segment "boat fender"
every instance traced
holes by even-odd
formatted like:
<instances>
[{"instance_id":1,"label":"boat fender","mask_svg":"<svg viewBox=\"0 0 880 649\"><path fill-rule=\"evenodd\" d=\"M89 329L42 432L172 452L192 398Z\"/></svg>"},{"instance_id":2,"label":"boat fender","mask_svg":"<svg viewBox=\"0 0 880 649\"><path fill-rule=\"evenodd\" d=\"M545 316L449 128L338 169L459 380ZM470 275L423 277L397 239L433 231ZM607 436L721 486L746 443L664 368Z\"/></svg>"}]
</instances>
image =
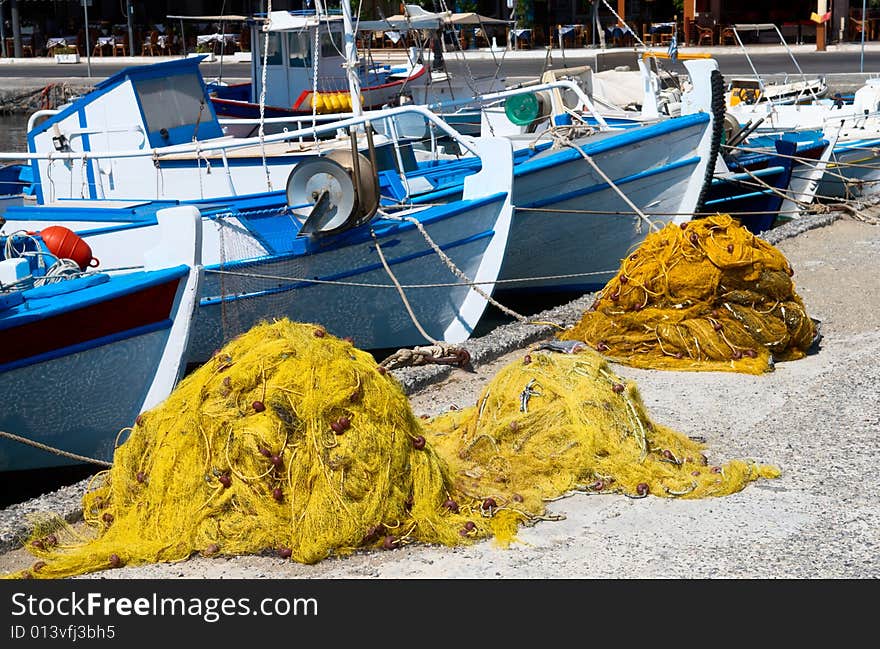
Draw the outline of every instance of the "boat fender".
<instances>
[{"instance_id":1,"label":"boat fender","mask_svg":"<svg viewBox=\"0 0 880 649\"><path fill-rule=\"evenodd\" d=\"M91 249L84 240L71 230L63 226L56 226L46 227L40 231L40 235L48 250L59 259L69 259L73 261L83 270L89 267L95 267L99 265L99 260L93 257Z\"/></svg>"},{"instance_id":2,"label":"boat fender","mask_svg":"<svg viewBox=\"0 0 880 649\"><path fill-rule=\"evenodd\" d=\"M700 193L695 210L698 214L705 211L705 203L712 180L718 156L720 152L724 126L725 116L724 81L720 71L716 69L711 71L710 78L711 95L712 143L709 154L709 158L706 168L703 187Z\"/></svg>"}]
</instances>

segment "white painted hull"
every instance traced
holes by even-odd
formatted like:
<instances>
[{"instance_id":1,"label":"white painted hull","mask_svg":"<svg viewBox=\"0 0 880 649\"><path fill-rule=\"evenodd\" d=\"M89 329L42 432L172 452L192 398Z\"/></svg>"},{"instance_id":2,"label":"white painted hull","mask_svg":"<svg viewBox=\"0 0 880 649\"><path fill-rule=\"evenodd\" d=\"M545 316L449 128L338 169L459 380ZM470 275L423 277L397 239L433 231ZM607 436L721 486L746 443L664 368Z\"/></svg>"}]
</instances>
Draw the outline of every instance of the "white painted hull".
<instances>
[{"instance_id":1,"label":"white painted hull","mask_svg":"<svg viewBox=\"0 0 880 649\"><path fill-rule=\"evenodd\" d=\"M602 287L616 272L621 260L647 236L651 229L596 172L584 159L576 155L563 164L545 167L532 173L516 173L514 184L515 213L506 256L500 279L499 290L590 290ZM701 180L705 171L705 161L699 158L701 142L711 123L704 122L650 139L595 154L592 158L607 176L617 180L623 193L660 228L670 222L681 223L690 220L697 205ZM543 157L550 158L559 154L548 151ZM547 278L523 282L523 278ZM591 137L579 142L588 146Z\"/></svg>"},{"instance_id":2,"label":"white painted hull","mask_svg":"<svg viewBox=\"0 0 880 649\"><path fill-rule=\"evenodd\" d=\"M850 149L835 153L820 183L816 193L821 197L831 197L845 199L849 198L870 196L880 191L880 155L868 150L854 150ZM864 146L869 149L870 144Z\"/></svg>"},{"instance_id":3,"label":"white painted hull","mask_svg":"<svg viewBox=\"0 0 880 649\"><path fill-rule=\"evenodd\" d=\"M4 407L0 413L0 428L70 452L107 461L112 459L116 435L124 427L131 426L141 410L168 340L170 329L164 329L17 369L0 373L0 391L6 395L15 395L15 407ZM0 439L0 471L32 469L74 464L71 460L5 439Z\"/></svg>"},{"instance_id":4,"label":"white painted hull","mask_svg":"<svg viewBox=\"0 0 880 649\"><path fill-rule=\"evenodd\" d=\"M395 289L308 283L221 274L213 271L220 270L292 278L339 277L339 281L391 286L392 282L380 263L372 240L356 245L305 256L208 268L190 354L190 362L205 360L228 339L264 319L287 317L297 321L319 323L335 336L353 336L358 347L370 349L412 346L427 343L414 324ZM430 236L468 277L494 281L503 259L503 251L487 254L501 203L493 204L425 227ZM468 337L476 325L484 305L472 313L465 311L465 302L473 290L465 286L441 286L429 288L404 288L407 298L418 321L433 338L460 343ZM379 239L384 253L398 282L404 286L415 284L447 284L460 282L414 228ZM444 243L461 242L448 248Z\"/></svg>"},{"instance_id":5,"label":"white painted hull","mask_svg":"<svg viewBox=\"0 0 880 649\"><path fill-rule=\"evenodd\" d=\"M545 277L549 279L499 284L499 289L595 290L604 285L617 271L621 262L652 230L610 187L594 193L554 202L540 211L516 211L504 266L500 277L502 281L532 277ZM681 187L693 173L695 165L686 165L619 186L634 203L646 212L655 213L649 220L661 228L668 223L689 221L694 207L682 205ZM567 213L563 210L590 210L592 214Z\"/></svg>"}]
</instances>

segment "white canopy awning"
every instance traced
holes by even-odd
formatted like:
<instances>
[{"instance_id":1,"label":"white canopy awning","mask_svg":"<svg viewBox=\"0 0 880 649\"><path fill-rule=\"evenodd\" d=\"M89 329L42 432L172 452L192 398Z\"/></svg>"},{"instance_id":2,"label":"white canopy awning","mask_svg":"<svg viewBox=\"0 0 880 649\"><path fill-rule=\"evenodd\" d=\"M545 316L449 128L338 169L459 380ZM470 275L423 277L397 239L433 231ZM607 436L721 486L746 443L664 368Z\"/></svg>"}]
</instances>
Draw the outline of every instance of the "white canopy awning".
<instances>
[{"instance_id":1,"label":"white canopy awning","mask_svg":"<svg viewBox=\"0 0 880 649\"><path fill-rule=\"evenodd\" d=\"M245 22L249 20L248 17L240 15L232 15L210 16L205 15L191 16L169 15L165 18L177 20L187 20L201 22Z\"/></svg>"},{"instance_id":2,"label":"white canopy awning","mask_svg":"<svg viewBox=\"0 0 880 649\"><path fill-rule=\"evenodd\" d=\"M772 23L759 23L755 24L733 24L737 31L748 31L752 30L756 31L767 30L776 30L776 25Z\"/></svg>"},{"instance_id":3,"label":"white canopy awning","mask_svg":"<svg viewBox=\"0 0 880 649\"><path fill-rule=\"evenodd\" d=\"M511 24L511 21L507 21L480 15L472 12L462 13L443 12L439 13L429 12L416 5L405 5L405 14L392 16L381 20L371 21L361 21L358 25L359 31L381 31L385 30L404 31L416 29L428 29L435 30L444 25L488 25Z\"/></svg>"},{"instance_id":4,"label":"white canopy awning","mask_svg":"<svg viewBox=\"0 0 880 649\"><path fill-rule=\"evenodd\" d=\"M273 11L268 14L268 25L267 30L271 32L284 31L297 31L316 26L320 23L339 22L343 20L342 16L334 15L323 15L319 17L313 14L307 15L293 14L285 10L280 11Z\"/></svg>"}]
</instances>

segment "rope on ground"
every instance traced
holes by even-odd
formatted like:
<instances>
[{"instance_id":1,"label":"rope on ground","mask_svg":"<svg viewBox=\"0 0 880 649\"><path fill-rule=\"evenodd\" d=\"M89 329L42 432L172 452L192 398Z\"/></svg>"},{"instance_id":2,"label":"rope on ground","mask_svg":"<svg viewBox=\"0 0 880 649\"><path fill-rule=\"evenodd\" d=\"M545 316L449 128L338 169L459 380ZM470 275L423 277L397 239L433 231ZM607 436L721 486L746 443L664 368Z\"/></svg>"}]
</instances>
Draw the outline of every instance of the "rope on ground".
<instances>
[{"instance_id":1,"label":"rope on ground","mask_svg":"<svg viewBox=\"0 0 880 649\"><path fill-rule=\"evenodd\" d=\"M844 202L828 206L830 211L838 210L855 219L863 222L876 225L880 225L880 219L876 216L866 214L858 209L850 203Z\"/></svg>"},{"instance_id":2,"label":"rope on ground","mask_svg":"<svg viewBox=\"0 0 880 649\"><path fill-rule=\"evenodd\" d=\"M112 463L62 450L27 438L0 430L0 437L4 437L17 442L64 457L78 461L106 467L111 467Z\"/></svg>"}]
</instances>

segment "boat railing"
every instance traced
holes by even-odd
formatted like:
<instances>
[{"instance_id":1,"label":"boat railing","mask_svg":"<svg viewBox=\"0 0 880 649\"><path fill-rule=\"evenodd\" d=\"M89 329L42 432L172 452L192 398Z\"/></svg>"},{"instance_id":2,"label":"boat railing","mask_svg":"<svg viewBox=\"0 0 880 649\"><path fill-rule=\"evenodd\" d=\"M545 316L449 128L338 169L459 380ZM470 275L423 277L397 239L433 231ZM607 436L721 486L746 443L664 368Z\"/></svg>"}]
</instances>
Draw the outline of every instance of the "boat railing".
<instances>
[{"instance_id":1,"label":"boat railing","mask_svg":"<svg viewBox=\"0 0 880 649\"><path fill-rule=\"evenodd\" d=\"M425 105L408 104L403 106L367 112L361 115L260 137L240 138L218 138L214 140L199 141L159 148L145 148L115 151L75 151L27 152L0 152L0 160L89 160L150 157L158 162L163 156L194 154L198 156L217 151L228 151L315 136L362 125L368 122L393 119L406 114L420 115L439 130L458 142L473 155L479 154L472 138L461 134ZM548 83L541 83L483 95L495 101L518 95L557 89L570 89L583 99L587 97L573 81L562 80ZM454 105L458 102L447 102L444 106Z\"/></svg>"},{"instance_id":2,"label":"boat railing","mask_svg":"<svg viewBox=\"0 0 880 649\"><path fill-rule=\"evenodd\" d=\"M26 132L30 133L36 125L37 120L43 117L50 117L56 115L60 112L60 109L44 109L33 112L29 117L26 128Z\"/></svg>"},{"instance_id":3,"label":"boat railing","mask_svg":"<svg viewBox=\"0 0 880 649\"><path fill-rule=\"evenodd\" d=\"M331 122L259 137L241 138L219 138L212 140L199 141L159 148L142 148L130 150L108 151L76 151L28 152L0 152L0 160L77 160L150 157L157 160L164 156L194 154L201 155L216 151L226 151L292 140L304 137L324 134L361 125L365 123L385 119L392 119L403 114L416 114L433 123L435 127L457 140L469 151L476 155L477 151L472 139L461 134L426 107L417 105L407 105L398 107L369 112L356 117L351 117Z\"/></svg>"},{"instance_id":4,"label":"boat railing","mask_svg":"<svg viewBox=\"0 0 880 649\"><path fill-rule=\"evenodd\" d=\"M758 73L750 56L740 37L739 31L748 31L753 30L757 31L771 30L775 31L781 43L789 55L801 78L804 83L804 89L798 95L797 99L800 99L804 90L808 91L812 96L815 101L819 98L811 87L807 78L800 66L797 60L777 25L773 23L762 23L758 24L733 24L732 31L739 46L746 58L751 69L758 81L762 96L766 96L766 89L764 85L763 80Z\"/></svg>"}]
</instances>

